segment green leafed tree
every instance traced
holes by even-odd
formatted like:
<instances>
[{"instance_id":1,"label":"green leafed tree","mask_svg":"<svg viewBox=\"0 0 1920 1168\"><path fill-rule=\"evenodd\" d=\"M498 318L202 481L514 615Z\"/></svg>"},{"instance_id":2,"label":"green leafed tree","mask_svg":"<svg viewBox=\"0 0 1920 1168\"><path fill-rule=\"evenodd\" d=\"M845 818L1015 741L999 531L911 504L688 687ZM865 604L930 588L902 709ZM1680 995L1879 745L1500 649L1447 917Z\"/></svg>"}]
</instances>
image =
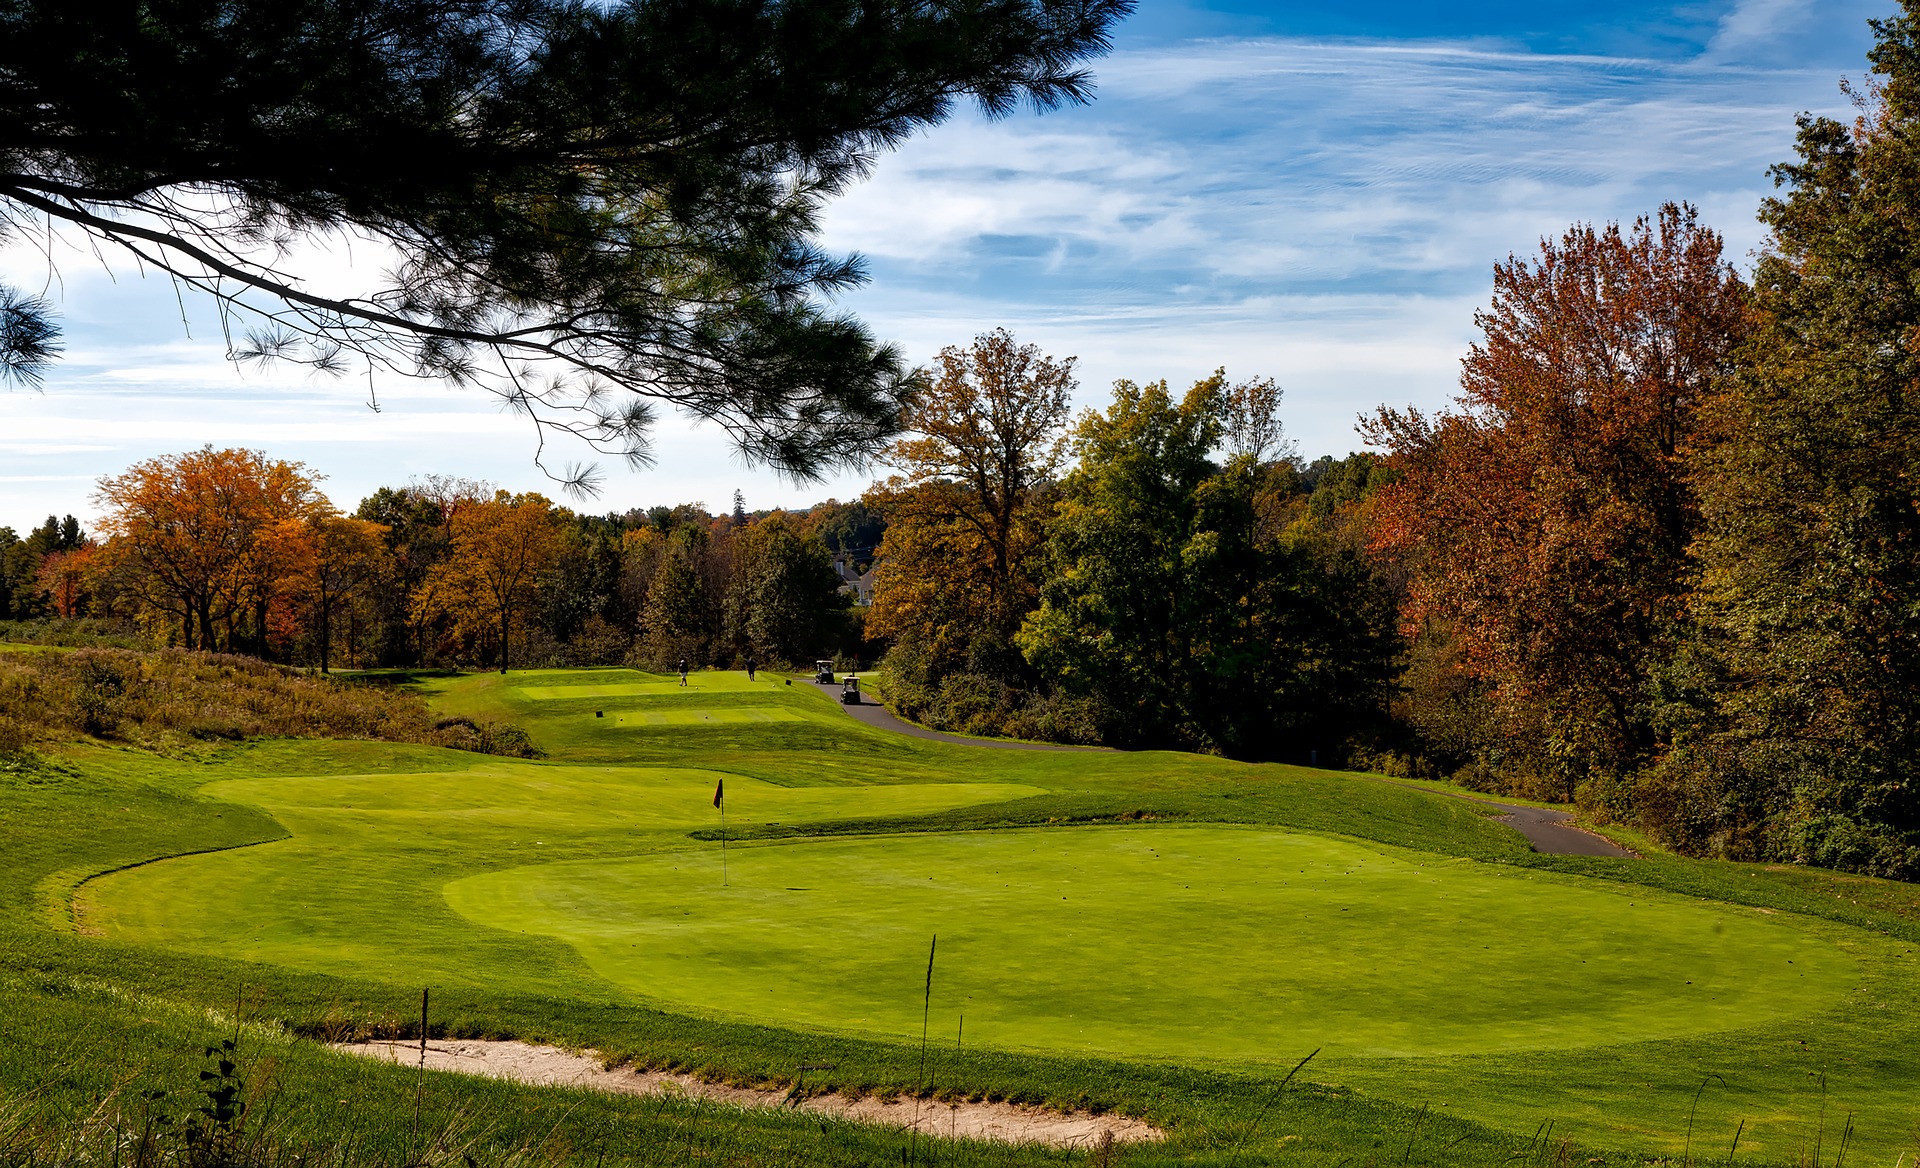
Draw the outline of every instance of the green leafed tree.
<instances>
[{"instance_id":1,"label":"green leafed tree","mask_svg":"<svg viewBox=\"0 0 1920 1168\"><path fill-rule=\"evenodd\" d=\"M669 536L648 588L642 620L642 652L651 668L669 669L683 658L696 667L707 663L712 641L715 605L702 571L709 541L704 530L691 525L676 528Z\"/></svg>"},{"instance_id":2,"label":"green leafed tree","mask_svg":"<svg viewBox=\"0 0 1920 1168\"><path fill-rule=\"evenodd\" d=\"M1246 386L1270 390L1270 381L1231 387L1220 372L1175 399L1164 384L1118 383L1110 409L1083 417L1072 439L1078 466L1064 481L1049 544L1052 569L1040 603L1015 640L1047 683L1106 712L1106 740L1117 744L1188 747L1245 757L1333 762L1380 721L1386 711L1399 652L1392 592L1377 581L1356 540L1300 518L1277 523L1278 499L1294 492L1296 474L1273 412L1278 397L1257 409L1268 418L1250 443ZM1221 467L1211 457L1224 439L1232 454Z\"/></svg>"},{"instance_id":3,"label":"green leafed tree","mask_svg":"<svg viewBox=\"0 0 1920 1168\"><path fill-rule=\"evenodd\" d=\"M1192 628L1180 619L1183 555L1193 531L1197 490L1216 470L1208 458L1221 437L1221 376L1199 382L1176 402L1165 383L1118 382L1108 411L1084 415L1070 439L1077 466L1065 480L1049 543L1055 569L1043 590L1040 608L1028 617L1015 640L1030 663L1070 692L1097 697L1114 713L1114 732L1140 743L1175 741L1187 718L1185 682L1192 657Z\"/></svg>"},{"instance_id":4,"label":"green leafed tree","mask_svg":"<svg viewBox=\"0 0 1920 1168\"><path fill-rule=\"evenodd\" d=\"M747 456L804 476L872 452L892 434L914 377L899 355L826 299L864 279L858 259L827 254L815 242L822 204L865 174L878 154L971 101L991 116L1087 101L1092 83L1084 68L1132 0L745 0L126 0L109 3L0 1L0 236L66 228L218 302L241 360L293 360L333 372L381 370L486 385L542 423L579 434L606 451L645 460L653 403L664 402L726 428ZM0 370L17 380L39 378L60 348L44 302L0 289ZM300 278L300 243L353 239L366 283L343 290Z\"/></svg>"},{"instance_id":5,"label":"green leafed tree","mask_svg":"<svg viewBox=\"0 0 1920 1168\"><path fill-rule=\"evenodd\" d=\"M1907 877L1920 875L1920 442L1920 173L1920 5L1908 0L1897 18L1875 23L1874 74L1855 124L1802 117L1796 159L1774 170L1783 191L1762 208L1772 238L1754 279L1760 330L1742 375L1710 404L1712 443L1703 478L1699 642L1667 680L1676 747L1640 791L1641 814L1676 842L1742 858L1779 858Z\"/></svg>"},{"instance_id":6,"label":"green leafed tree","mask_svg":"<svg viewBox=\"0 0 1920 1168\"><path fill-rule=\"evenodd\" d=\"M776 517L756 524L735 536L733 570L725 605L726 629L737 653L754 655L759 662L806 662L829 650L844 620L848 598L839 592L839 578L833 570L830 553L820 539L798 533L783 518Z\"/></svg>"}]
</instances>

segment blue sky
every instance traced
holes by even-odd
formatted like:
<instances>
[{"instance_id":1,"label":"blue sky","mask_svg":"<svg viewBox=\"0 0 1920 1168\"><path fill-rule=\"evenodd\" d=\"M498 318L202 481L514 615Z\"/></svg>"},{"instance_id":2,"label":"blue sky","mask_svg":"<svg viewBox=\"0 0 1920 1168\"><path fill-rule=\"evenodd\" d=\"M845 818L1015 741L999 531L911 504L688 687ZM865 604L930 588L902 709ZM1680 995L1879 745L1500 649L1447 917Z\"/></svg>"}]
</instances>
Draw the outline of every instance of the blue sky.
<instances>
[{"instance_id":1,"label":"blue sky","mask_svg":"<svg viewBox=\"0 0 1920 1168\"><path fill-rule=\"evenodd\" d=\"M905 145L828 213L826 242L866 255L873 280L846 303L918 361L996 325L1079 363L1081 404L1100 406L1113 379L1191 381L1222 365L1234 376L1274 375L1287 389L1284 420L1306 455L1355 449L1354 419L1382 402L1437 407L1447 402L1496 262L1577 221L1629 220L1669 200L1692 200L1727 238L1730 257L1743 266L1762 240L1753 212L1771 188L1765 168L1790 156L1796 111L1849 114L1838 80L1864 73L1868 17L1889 14L1895 0L1773 0L1408 3L1145 3L1096 67L1100 95L1092 106L989 123L967 113ZM207 315L190 305L186 330L169 286L68 250L49 289L64 315L71 355L40 393L0 393L0 524L29 524L50 511L90 516L92 481L137 459L211 443L249 445L312 465L344 508L377 486L437 471L552 492L531 462L533 436L485 397L416 384L381 383L382 412L365 409L365 382L315 380L295 371L242 375L226 364ZM696 500L721 509L737 486L755 507L857 495L870 473L802 486L739 463L716 432L672 420L662 427L658 466L635 474L612 466L597 510ZM18 246L0 256L0 277L36 288L47 282L45 257ZM317 259L316 280L350 280L357 256L340 247Z\"/></svg>"}]
</instances>

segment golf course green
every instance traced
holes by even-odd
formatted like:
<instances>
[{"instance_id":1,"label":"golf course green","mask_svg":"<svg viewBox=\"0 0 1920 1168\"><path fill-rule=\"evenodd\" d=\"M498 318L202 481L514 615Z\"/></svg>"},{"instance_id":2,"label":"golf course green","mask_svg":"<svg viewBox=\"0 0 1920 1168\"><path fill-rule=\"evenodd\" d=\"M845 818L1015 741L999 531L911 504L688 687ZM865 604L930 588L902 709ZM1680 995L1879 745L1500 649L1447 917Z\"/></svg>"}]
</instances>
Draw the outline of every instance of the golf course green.
<instances>
[{"instance_id":1,"label":"golf course green","mask_svg":"<svg viewBox=\"0 0 1920 1168\"><path fill-rule=\"evenodd\" d=\"M446 887L448 902L475 922L564 939L608 982L690 1010L912 1038L922 1025L922 982L931 937L937 934L935 1006L944 1025L988 1046L1205 1061L1297 1058L1310 1049L1358 1055L1426 1055L1601 1044L1729 1029L1805 1014L1854 988L1858 964L1824 942L1752 910L1380 850L1335 838L1228 827L1099 827L795 843L733 849L725 887L713 849L530 867L465 878Z\"/></svg>"},{"instance_id":2,"label":"golf course green","mask_svg":"<svg viewBox=\"0 0 1920 1168\"><path fill-rule=\"evenodd\" d=\"M1165 1162L1211 1161L1305 1055L1313 1088L1357 1111L1274 1110L1339 1164L1369 1124L1387 1123L1401 1155L1438 1136L1428 1110L1474 1124L1472 1163L1498 1163L1544 1124L1584 1147L1683 1157L1693 1131L1738 1143L1739 1161L1790 1163L1848 1123L1855 1156L1898 1156L1912 1127L1910 1086L1920 1073L1920 902L1906 886L1799 869L1684 859L1540 856L1481 804L1367 776L1181 754L996 750L909 737L860 723L805 680L597 669L410 679L444 715L520 725L543 755L527 761L392 743L271 740L221 747L195 762L91 746L75 749L63 777L15 783L17 814L0 818L33 929L73 933L76 994L114 980L113 962L173 963L176 991L214 1005L252 987L304 1002L285 1025L392 1033L428 987L456 1033L547 1039L746 1083L783 1082L807 1062L810 1087L903 1091L934 1071L956 1091L1124 1110L1174 1127ZM1456 1132L1408 1162L1449 1162ZM941 1057L923 1069L922 1028Z\"/></svg>"},{"instance_id":3,"label":"golf course green","mask_svg":"<svg viewBox=\"0 0 1920 1168\"><path fill-rule=\"evenodd\" d=\"M762 822L798 824L857 815L922 815L1039 793L1036 788L994 783L788 788L747 777L696 770L656 768L615 770L501 761L454 773L355 775L220 782L203 789L206 796L264 807L291 830L291 838L251 847L183 857L112 873L90 884L79 904L86 923L110 936L237 956L314 971L485 983L551 992L579 984L576 971L454 915L441 897L441 886L451 878L504 859L661 844L661 837L685 843L685 831L718 822L711 801L718 783L727 782L730 805Z\"/></svg>"}]
</instances>

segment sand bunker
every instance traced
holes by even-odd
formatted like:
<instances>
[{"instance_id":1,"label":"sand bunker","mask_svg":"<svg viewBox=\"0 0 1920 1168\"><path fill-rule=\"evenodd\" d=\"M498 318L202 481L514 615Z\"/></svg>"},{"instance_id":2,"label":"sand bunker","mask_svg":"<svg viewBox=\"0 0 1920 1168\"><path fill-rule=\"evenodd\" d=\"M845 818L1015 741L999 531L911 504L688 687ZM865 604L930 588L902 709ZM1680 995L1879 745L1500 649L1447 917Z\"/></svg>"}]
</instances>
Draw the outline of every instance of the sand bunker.
<instances>
[{"instance_id":1,"label":"sand bunker","mask_svg":"<svg viewBox=\"0 0 1920 1168\"><path fill-rule=\"evenodd\" d=\"M1090 1147L1108 1143L1155 1141L1165 1137L1159 1129L1136 1119L1082 1112L1065 1113L1011 1103L854 1099L834 1093L790 1101L788 1092L710 1084L685 1074L627 1068L605 1069L591 1051L579 1053L514 1041L429 1040L424 1063L428 1069L478 1074L538 1085L573 1086L641 1096L675 1095L738 1107L769 1108L782 1107L849 1120L913 1128L931 1136L1042 1143L1057 1147ZM421 1061L418 1041L336 1044L335 1049L415 1067Z\"/></svg>"}]
</instances>

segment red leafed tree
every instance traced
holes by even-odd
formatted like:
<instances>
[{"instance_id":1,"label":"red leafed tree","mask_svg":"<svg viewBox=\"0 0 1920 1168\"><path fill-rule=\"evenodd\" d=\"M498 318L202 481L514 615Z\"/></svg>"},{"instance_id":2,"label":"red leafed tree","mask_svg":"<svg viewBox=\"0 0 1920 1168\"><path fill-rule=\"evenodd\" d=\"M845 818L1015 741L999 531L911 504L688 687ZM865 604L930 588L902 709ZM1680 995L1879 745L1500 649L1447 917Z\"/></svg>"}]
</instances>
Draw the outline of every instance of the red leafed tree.
<instances>
[{"instance_id":1,"label":"red leafed tree","mask_svg":"<svg viewBox=\"0 0 1920 1168\"><path fill-rule=\"evenodd\" d=\"M275 542L263 537L284 519L305 517L324 502L302 464L270 459L260 452L242 449L215 450L210 446L198 451L144 460L120 475L101 478L95 498L105 512L100 526L108 538L101 554L125 583L126 590L149 613L177 623L186 648L265 651L267 644L267 617L285 573Z\"/></svg>"},{"instance_id":2,"label":"red leafed tree","mask_svg":"<svg viewBox=\"0 0 1920 1168\"><path fill-rule=\"evenodd\" d=\"M1657 745L1649 709L1651 677L1683 626L1692 572L1687 553L1699 519L1689 463L1703 397L1725 370L1748 328L1748 290L1722 258L1722 239L1699 222L1693 207L1669 205L1627 230L1576 225L1530 260L1514 257L1496 267L1493 304L1475 317L1485 336L1465 357L1457 411L1434 416L1383 409L1368 425L1370 440L1386 448L1400 479L1382 492L1374 514L1373 542L1406 556L1410 570L1409 631L1439 628L1458 638L1462 667L1491 687L1507 758L1522 758L1567 797L1585 776L1625 774L1643 762Z\"/></svg>"},{"instance_id":3,"label":"red leafed tree","mask_svg":"<svg viewBox=\"0 0 1920 1168\"><path fill-rule=\"evenodd\" d=\"M36 575L36 583L40 592L46 596L56 615L63 619L71 619L81 615L86 606L91 566L96 547L90 542L74 550L50 552L42 561Z\"/></svg>"}]
</instances>

